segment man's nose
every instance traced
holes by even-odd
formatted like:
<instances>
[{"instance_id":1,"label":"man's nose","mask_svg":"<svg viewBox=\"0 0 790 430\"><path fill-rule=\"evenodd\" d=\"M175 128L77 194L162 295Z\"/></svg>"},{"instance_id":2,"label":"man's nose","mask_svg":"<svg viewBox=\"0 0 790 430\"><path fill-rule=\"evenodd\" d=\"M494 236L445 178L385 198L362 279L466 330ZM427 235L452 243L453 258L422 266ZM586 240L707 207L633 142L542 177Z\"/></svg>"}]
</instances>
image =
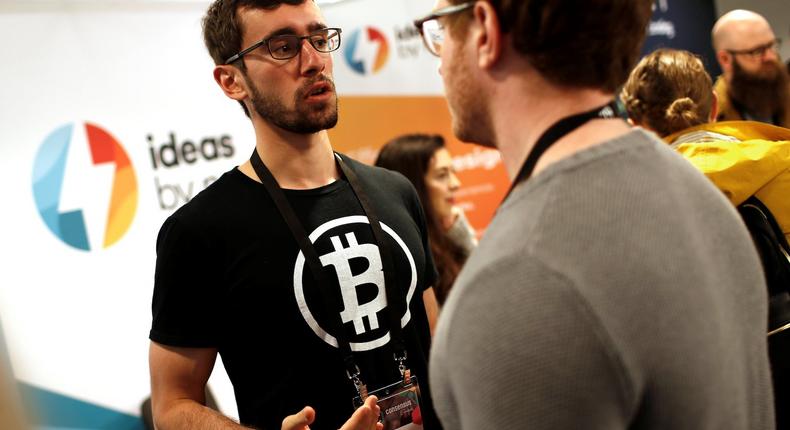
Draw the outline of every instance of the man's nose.
<instances>
[{"instance_id":1,"label":"man's nose","mask_svg":"<svg viewBox=\"0 0 790 430\"><path fill-rule=\"evenodd\" d=\"M311 76L321 72L326 68L326 56L315 49L307 39L302 40L300 50L300 73L305 76Z\"/></svg>"}]
</instances>

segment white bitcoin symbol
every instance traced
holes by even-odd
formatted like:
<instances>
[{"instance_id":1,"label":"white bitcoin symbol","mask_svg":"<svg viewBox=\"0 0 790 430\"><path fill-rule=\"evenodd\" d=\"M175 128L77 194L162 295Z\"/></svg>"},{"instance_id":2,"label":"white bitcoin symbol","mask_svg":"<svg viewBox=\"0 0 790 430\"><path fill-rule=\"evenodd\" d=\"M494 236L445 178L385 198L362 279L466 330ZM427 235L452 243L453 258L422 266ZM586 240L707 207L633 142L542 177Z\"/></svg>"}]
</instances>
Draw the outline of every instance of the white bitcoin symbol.
<instances>
[{"instance_id":1,"label":"white bitcoin symbol","mask_svg":"<svg viewBox=\"0 0 790 430\"><path fill-rule=\"evenodd\" d=\"M386 307L385 283L381 259L376 244L358 244L354 233L347 233L345 236L349 246L344 249L339 236L332 236L330 239L335 251L321 256L320 261L324 266L332 265L336 270L343 300L344 308L340 315L343 323L353 321L355 331L358 335L366 332L364 318L368 319L371 331L379 328L377 313ZM364 284L375 284L378 290L375 299L360 305L356 287ZM358 275L353 274L350 265L350 261L357 258L365 258L368 262L368 268L362 273Z\"/></svg>"},{"instance_id":2,"label":"white bitcoin symbol","mask_svg":"<svg viewBox=\"0 0 790 430\"><path fill-rule=\"evenodd\" d=\"M383 289L384 285L381 258L375 245L363 245L360 249L353 250L360 246L354 237L349 239L350 249L345 250L345 255L337 252L344 249L339 242L332 241L335 246L335 251L326 256L336 265L341 287L346 309L356 309L344 315L344 321L355 321L355 328L364 329L363 321L366 316L371 326L379 324L375 313L386 307L386 295ZM322 340L335 348L339 347L337 338L321 326L311 311L304 289L303 280L305 276L305 255L300 251L294 264L293 286L295 299L300 312L310 329ZM405 302L410 304L417 294L417 274L414 258L402 238L385 223L381 223L382 230L398 245L393 249L395 258L405 258L408 262L408 269L400 274L409 282ZM364 230L369 231L369 221L366 216L353 215L330 220L316 228L308 237L313 244L325 235L331 238L333 229L345 226L355 226L364 225ZM375 338L357 339L348 339L353 352L369 351L386 345L390 340L390 333L379 328ZM377 297L370 303L359 304L356 288L360 287L363 282L376 285L379 289ZM369 267L365 274L355 277L351 276L349 259L359 256L368 260ZM405 327L412 317L408 304L400 317L401 327ZM322 300L312 305L318 307L326 305ZM340 237L349 230L345 227L344 233L339 232L334 235ZM328 260L322 259L323 264L330 264ZM375 329L369 328L368 335ZM336 257L328 257L334 253ZM347 273L344 277L341 272ZM362 278L369 277L374 280Z\"/></svg>"}]
</instances>

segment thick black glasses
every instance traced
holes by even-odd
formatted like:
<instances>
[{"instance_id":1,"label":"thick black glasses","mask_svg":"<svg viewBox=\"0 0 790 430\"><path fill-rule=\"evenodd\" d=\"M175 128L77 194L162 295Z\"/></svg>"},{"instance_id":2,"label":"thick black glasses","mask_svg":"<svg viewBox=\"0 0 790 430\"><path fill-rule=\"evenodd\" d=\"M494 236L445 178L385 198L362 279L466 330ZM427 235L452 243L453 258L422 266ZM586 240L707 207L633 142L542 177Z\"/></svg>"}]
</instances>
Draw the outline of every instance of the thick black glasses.
<instances>
[{"instance_id":1,"label":"thick black glasses","mask_svg":"<svg viewBox=\"0 0 790 430\"><path fill-rule=\"evenodd\" d=\"M781 39L778 38L773 41L768 43L751 49L739 50L727 50L727 52L733 55L743 55L748 56L752 58L762 58L766 52L766 51L771 50L775 52L778 52L781 46Z\"/></svg>"},{"instance_id":2,"label":"thick black glasses","mask_svg":"<svg viewBox=\"0 0 790 430\"><path fill-rule=\"evenodd\" d=\"M438 9L428 15L413 22L419 31L426 47L434 56L440 56L441 47L444 41L444 27L438 20L438 18L458 13L471 8L476 4L476 0L455 5L453 5Z\"/></svg>"},{"instance_id":3,"label":"thick black glasses","mask_svg":"<svg viewBox=\"0 0 790 430\"><path fill-rule=\"evenodd\" d=\"M288 34L273 36L269 38L261 40L227 59L224 64L230 64L240 59L245 55L263 45L266 46L272 58L279 60L286 60L294 57L300 52L302 40L306 39L315 50L322 53L328 53L336 50L339 48L341 41L340 35L342 30L339 28L325 28L312 32L305 36L300 36Z\"/></svg>"}]
</instances>

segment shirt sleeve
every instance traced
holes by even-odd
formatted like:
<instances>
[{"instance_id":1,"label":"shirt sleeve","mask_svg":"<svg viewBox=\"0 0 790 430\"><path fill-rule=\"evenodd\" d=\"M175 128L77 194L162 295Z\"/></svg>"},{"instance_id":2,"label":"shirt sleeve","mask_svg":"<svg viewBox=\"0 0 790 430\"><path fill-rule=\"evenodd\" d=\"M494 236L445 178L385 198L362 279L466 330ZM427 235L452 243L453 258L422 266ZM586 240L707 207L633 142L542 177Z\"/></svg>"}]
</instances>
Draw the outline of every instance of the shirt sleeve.
<instances>
[{"instance_id":1,"label":"shirt sleeve","mask_svg":"<svg viewBox=\"0 0 790 430\"><path fill-rule=\"evenodd\" d=\"M157 254L152 305L152 326L148 337L153 341L166 345L184 347L217 347L218 334L218 314L221 308L217 304L218 278L210 257L211 249L206 240L177 218L169 217L160 230L157 240Z\"/></svg>"}]
</instances>

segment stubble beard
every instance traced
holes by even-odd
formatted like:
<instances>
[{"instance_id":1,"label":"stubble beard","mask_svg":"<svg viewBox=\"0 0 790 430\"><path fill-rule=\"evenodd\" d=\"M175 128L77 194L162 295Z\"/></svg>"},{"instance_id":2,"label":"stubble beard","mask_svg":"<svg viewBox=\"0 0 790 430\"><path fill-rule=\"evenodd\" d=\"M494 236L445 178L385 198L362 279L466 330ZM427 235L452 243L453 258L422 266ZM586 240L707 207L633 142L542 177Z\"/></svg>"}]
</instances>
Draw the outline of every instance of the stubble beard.
<instances>
[{"instance_id":1,"label":"stubble beard","mask_svg":"<svg viewBox=\"0 0 790 430\"><path fill-rule=\"evenodd\" d=\"M769 63L756 73L753 74L744 70L736 59L733 63L733 74L728 90L730 97L741 105L752 115L768 118L775 116L782 116L790 106L790 78L787 71L779 62Z\"/></svg>"},{"instance_id":2,"label":"stubble beard","mask_svg":"<svg viewBox=\"0 0 790 430\"><path fill-rule=\"evenodd\" d=\"M260 90L252 81L248 80L248 85L250 89L252 106L256 113L265 120L278 127L290 132L300 134L310 134L332 128L338 123L338 100L336 95L334 82L322 74L304 83L295 93L293 99L293 109L288 108L283 100L272 94L267 94ZM324 81L330 85L333 97L328 102L317 104L308 104L305 99L312 86L318 82Z\"/></svg>"},{"instance_id":3,"label":"stubble beard","mask_svg":"<svg viewBox=\"0 0 790 430\"><path fill-rule=\"evenodd\" d=\"M487 109L489 96L482 92L463 61L463 53L459 44L451 56L455 59L448 72L452 81L445 80L446 99L451 113L453 133L460 141L477 144L485 147L496 148L491 117Z\"/></svg>"}]
</instances>

